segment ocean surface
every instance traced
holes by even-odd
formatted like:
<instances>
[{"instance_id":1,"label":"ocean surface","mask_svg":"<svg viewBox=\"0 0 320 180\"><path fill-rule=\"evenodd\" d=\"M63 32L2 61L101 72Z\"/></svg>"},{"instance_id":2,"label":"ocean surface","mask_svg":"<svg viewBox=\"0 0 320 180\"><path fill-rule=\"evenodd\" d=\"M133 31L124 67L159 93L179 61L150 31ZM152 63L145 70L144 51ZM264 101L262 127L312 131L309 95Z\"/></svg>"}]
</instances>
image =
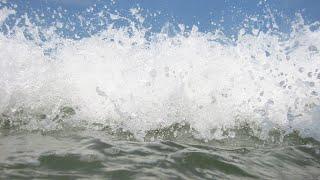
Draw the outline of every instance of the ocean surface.
<instances>
[{"instance_id":1,"label":"ocean surface","mask_svg":"<svg viewBox=\"0 0 320 180\"><path fill-rule=\"evenodd\" d=\"M80 12L70 12L61 8L23 11L13 2L0 1L0 179L228 179L320 179L320 22L306 22L303 15L298 13L290 20L265 6L263 15L246 17L233 35L221 28L203 32L197 25L190 26L173 21L165 24L157 31L151 28L148 19L156 19L161 13L146 14L141 8L131 8L128 14L112 11L106 7L92 7ZM287 21L288 30L282 32L278 19Z\"/></svg>"},{"instance_id":2,"label":"ocean surface","mask_svg":"<svg viewBox=\"0 0 320 180\"><path fill-rule=\"evenodd\" d=\"M189 135L184 134L175 138L168 132L162 140L147 141L135 140L127 134L115 136L107 131L81 130L70 130L47 133L31 132L17 132L1 131L0 142L1 153L0 162L1 179L107 179L215 179L319 179L320 159L320 143L312 138L303 139L295 134L288 135L282 142L263 142L247 134L242 134L240 138L217 141L204 142L194 139Z\"/></svg>"}]
</instances>

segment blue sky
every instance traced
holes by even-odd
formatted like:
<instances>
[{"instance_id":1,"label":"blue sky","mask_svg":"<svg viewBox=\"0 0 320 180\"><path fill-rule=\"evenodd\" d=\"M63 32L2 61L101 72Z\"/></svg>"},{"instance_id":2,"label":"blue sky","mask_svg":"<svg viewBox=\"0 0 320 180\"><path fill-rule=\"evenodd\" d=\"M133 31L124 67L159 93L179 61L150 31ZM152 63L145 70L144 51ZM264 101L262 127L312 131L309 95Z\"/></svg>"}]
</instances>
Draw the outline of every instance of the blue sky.
<instances>
[{"instance_id":1,"label":"blue sky","mask_svg":"<svg viewBox=\"0 0 320 180\"><path fill-rule=\"evenodd\" d=\"M269 9L275 17L278 24L282 31L287 31L290 23L294 20L296 13L301 13L306 22L320 21L320 13L319 9L320 5L320 0L264 0L260 1L256 0L157 0L116 0L112 1L94 0L14 0L10 1L18 5L18 11L23 12L36 10L44 12L46 18L51 12L46 10L49 6L51 10L60 7L69 11L65 16L71 16L71 14L85 12L86 8L93 7L98 11L105 5L110 12L118 12L123 15L129 15L129 9L135 7L141 7L143 15L161 12L157 17L146 16L145 26L151 26L157 32L168 22L175 24L184 24L188 26L197 25L201 31L209 31L215 28L220 28L227 32L237 32L245 17L257 15L261 17L269 13Z\"/></svg>"}]
</instances>

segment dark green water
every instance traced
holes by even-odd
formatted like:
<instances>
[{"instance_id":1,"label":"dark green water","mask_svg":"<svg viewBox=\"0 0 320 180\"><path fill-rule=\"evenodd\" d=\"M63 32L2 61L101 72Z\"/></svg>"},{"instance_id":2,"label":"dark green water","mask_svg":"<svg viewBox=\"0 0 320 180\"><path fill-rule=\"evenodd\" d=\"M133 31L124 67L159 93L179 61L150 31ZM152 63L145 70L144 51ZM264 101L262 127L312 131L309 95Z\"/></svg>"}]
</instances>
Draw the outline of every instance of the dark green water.
<instances>
[{"instance_id":1,"label":"dark green water","mask_svg":"<svg viewBox=\"0 0 320 180\"><path fill-rule=\"evenodd\" d=\"M254 141L249 138L236 139L224 141L216 141L202 142L191 138L164 140L149 142L144 142L133 140L127 140L118 136L110 135L104 131L85 130L63 131L46 133L34 132L23 132L8 130L0 130L0 179L117 179L320 179L320 144L315 139L303 138L293 135L287 137L280 143L270 143Z\"/></svg>"}]
</instances>

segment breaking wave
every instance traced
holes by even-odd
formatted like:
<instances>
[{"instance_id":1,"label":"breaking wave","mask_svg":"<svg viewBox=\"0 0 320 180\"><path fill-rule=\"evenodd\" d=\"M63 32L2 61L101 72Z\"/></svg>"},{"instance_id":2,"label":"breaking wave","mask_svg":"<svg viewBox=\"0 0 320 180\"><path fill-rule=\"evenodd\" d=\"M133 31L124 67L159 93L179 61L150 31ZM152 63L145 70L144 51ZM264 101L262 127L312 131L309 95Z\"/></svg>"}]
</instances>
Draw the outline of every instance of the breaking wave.
<instances>
[{"instance_id":1,"label":"breaking wave","mask_svg":"<svg viewBox=\"0 0 320 180\"><path fill-rule=\"evenodd\" d=\"M42 13L20 14L11 4L2 4L0 11L0 124L1 128L48 131L66 128L110 129L114 131L128 132L138 139L155 136L167 131L176 136L183 131L189 131L194 138L207 140L237 137L239 127L248 127L256 137L265 138L276 130L284 134L297 130L304 136L320 138L320 54L320 35L319 22L306 24L301 15L297 15L296 20L291 23L291 32L280 32L275 21L265 29L254 26L258 19L248 17L247 22L235 36L229 36L219 29L208 32L202 32L195 26L189 28L182 24L168 24L159 32L153 32L147 27L143 26L144 18L140 13L140 9L131 9L132 18L102 10L96 13L96 19L91 19L85 15L77 14L73 16L74 22L63 19L64 10L55 11L52 22L44 22ZM80 28L82 33L76 33Z\"/></svg>"}]
</instances>

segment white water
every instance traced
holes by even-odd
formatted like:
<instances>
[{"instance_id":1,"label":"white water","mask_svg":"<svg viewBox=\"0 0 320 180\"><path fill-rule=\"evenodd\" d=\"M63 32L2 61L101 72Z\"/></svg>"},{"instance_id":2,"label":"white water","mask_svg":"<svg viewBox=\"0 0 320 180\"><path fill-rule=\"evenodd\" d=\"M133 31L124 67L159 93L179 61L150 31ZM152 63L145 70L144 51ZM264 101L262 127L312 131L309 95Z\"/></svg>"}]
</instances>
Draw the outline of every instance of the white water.
<instances>
[{"instance_id":1,"label":"white water","mask_svg":"<svg viewBox=\"0 0 320 180\"><path fill-rule=\"evenodd\" d=\"M274 127L286 129L298 129L306 135L319 138L320 115L320 28L313 28L318 24L306 25L301 18L293 24L293 30L286 39L272 30L264 32L255 29L253 33L248 33L241 29L236 40L229 39L219 31L200 33L195 26L191 32L185 32L181 25L181 32L170 38L164 33L159 33L153 36L152 40L146 40L145 35L146 29L132 26L118 29L112 27L86 38L74 40L61 37L55 33L57 27L41 28L29 22L22 27L13 27L11 35L0 33L0 113L14 125L18 124L20 129L35 130L50 130L62 128L63 123L75 126L83 126L94 129L96 124L128 130L141 138L149 130L167 127L175 123L189 123L196 131L195 136L203 139L222 138L221 130L211 131L212 129L231 128L240 122L245 121L267 130ZM54 120L62 106L74 107L76 115L63 118L63 122ZM15 11L2 8L0 14L0 23L5 22L5 18ZM42 42L39 37L39 32L43 33L49 40ZM32 41L23 34L26 30L33 36ZM55 48L48 56L45 50ZM44 118L39 118L39 114L46 114ZM133 29L133 35L127 32Z\"/></svg>"}]
</instances>

